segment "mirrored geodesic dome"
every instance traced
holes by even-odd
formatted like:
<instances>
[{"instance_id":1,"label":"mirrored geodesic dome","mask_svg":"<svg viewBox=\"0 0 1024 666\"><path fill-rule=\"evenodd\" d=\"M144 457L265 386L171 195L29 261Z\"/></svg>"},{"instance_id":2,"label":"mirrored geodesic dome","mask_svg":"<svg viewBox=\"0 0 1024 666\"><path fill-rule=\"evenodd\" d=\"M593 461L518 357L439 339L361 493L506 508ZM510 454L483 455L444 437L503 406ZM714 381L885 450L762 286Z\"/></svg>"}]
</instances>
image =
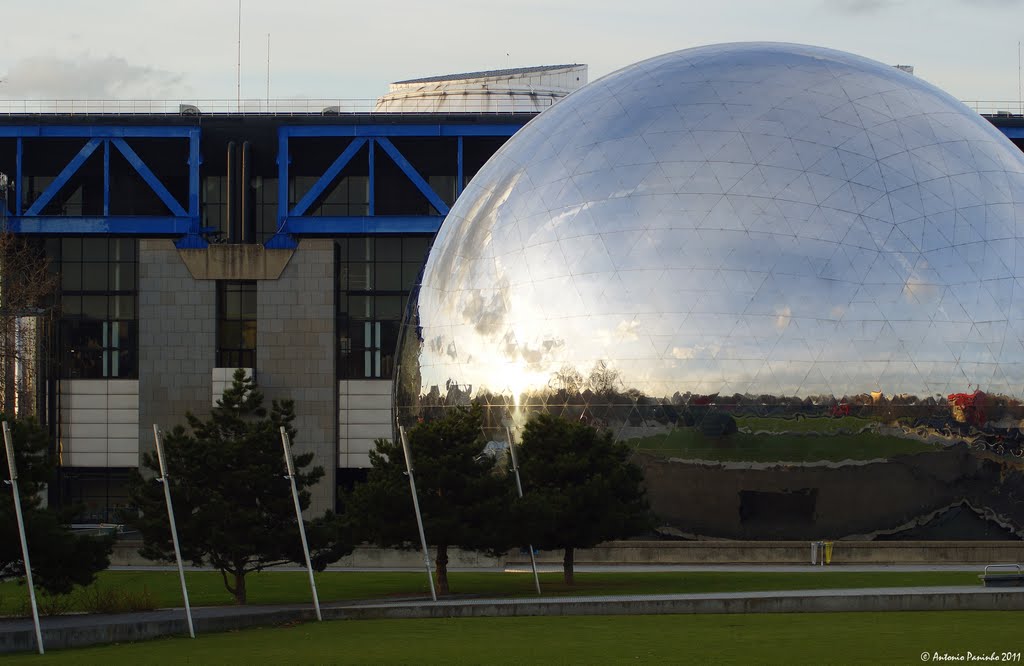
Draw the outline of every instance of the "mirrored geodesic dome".
<instances>
[{"instance_id":1,"label":"mirrored geodesic dome","mask_svg":"<svg viewBox=\"0 0 1024 666\"><path fill-rule=\"evenodd\" d=\"M593 423L634 444L655 508L669 529L685 535L739 538L1015 538L1024 526L1024 510L1008 490L1022 482L1024 361L1024 165L1020 151L984 120L941 90L893 67L834 50L786 44L730 44L679 51L632 65L581 89L530 122L493 157L467 187L436 238L404 331L395 391L397 419L408 422L472 399L488 405L488 429L521 424L531 411L544 410Z\"/></svg>"}]
</instances>

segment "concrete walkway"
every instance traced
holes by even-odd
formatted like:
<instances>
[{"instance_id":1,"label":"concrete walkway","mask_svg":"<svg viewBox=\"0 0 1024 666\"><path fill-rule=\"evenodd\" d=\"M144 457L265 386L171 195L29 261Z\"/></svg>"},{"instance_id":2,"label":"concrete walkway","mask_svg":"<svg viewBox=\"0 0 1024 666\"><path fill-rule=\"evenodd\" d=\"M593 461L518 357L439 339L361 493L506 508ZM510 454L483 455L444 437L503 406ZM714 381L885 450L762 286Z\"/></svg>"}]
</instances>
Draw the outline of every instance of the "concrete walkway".
<instances>
[{"instance_id":1,"label":"concrete walkway","mask_svg":"<svg viewBox=\"0 0 1024 666\"><path fill-rule=\"evenodd\" d=\"M1024 588L988 588L975 586L877 588L857 589L650 595L635 596L551 597L504 599L456 599L433 602L428 598L388 602L329 603L322 606L324 619L426 618L657 614L845 612L854 611L1010 610L1024 610ZM118 615L73 615L42 618L44 644L48 650L116 642L127 642L188 633L183 609L164 609L150 612ZM213 633L248 627L314 620L315 615L311 605L282 605L278 606L210 607L194 608L193 617L197 633ZM30 619L0 620L0 654L35 650L34 630Z\"/></svg>"}]
</instances>

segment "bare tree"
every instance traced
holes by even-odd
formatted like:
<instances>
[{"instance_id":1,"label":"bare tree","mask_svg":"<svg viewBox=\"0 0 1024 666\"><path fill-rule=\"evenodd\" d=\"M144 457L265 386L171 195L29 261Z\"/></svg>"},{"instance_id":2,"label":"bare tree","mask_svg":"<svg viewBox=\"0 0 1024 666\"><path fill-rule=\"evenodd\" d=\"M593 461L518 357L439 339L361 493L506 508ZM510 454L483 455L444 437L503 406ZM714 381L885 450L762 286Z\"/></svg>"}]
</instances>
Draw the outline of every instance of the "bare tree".
<instances>
[{"instance_id":1,"label":"bare tree","mask_svg":"<svg viewBox=\"0 0 1024 666\"><path fill-rule=\"evenodd\" d=\"M7 219L7 178L0 173L0 271L0 406L5 414L22 417L36 414L37 383L44 345L48 301L56 286L56 278L48 271L48 262L40 244L10 231Z\"/></svg>"}]
</instances>

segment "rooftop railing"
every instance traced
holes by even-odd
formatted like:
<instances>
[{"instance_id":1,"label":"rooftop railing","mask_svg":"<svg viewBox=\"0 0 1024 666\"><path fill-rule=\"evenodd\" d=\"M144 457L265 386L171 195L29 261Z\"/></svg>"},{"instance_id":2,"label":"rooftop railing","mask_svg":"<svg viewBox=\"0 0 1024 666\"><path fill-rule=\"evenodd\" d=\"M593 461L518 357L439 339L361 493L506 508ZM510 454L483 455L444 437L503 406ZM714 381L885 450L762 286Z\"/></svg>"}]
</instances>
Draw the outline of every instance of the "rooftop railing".
<instances>
[{"instance_id":1,"label":"rooftop railing","mask_svg":"<svg viewBox=\"0 0 1024 666\"><path fill-rule=\"evenodd\" d=\"M231 100L216 99L160 100L95 99L81 100L24 100L0 99L0 115L240 115L332 115L354 113L364 114L381 113L530 113L545 108L552 103L551 98L543 95L512 95L496 93L451 94L418 98L391 99L385 98L357 99L253 99Z\"/></svg>"},{"instance_id":2,"label":"rooftop railing","mask_svg":"<svg viewBox=\"0 0 1024 666\"><path fill-rule=\"evenodd\" d=\"M357 99L326 98L310 99L253 99L231 100L218 99L158 100L99 99L27 100L0 99L0 115L304 115L370 114L471 113L534 113L551 105L555 100L549 95L502 91L487 93L455 93ZM1018 100L1008 101L967 100L963 103L981 115L997 117L1024 117L1024 102Z\"/></svg>"},{"instance_id":3,"label":"rooftop railing","mask_svg":"<svg viewBox=\"0 0 1024 666\"><path fill-rule=\"evenodd\" d=\"M965 100L963 103L973 110L981 115L987 116L1004 117L1024 117L1024 102L1019 100L1007 101L989 101Z\"/></svg>"}]
</instances>

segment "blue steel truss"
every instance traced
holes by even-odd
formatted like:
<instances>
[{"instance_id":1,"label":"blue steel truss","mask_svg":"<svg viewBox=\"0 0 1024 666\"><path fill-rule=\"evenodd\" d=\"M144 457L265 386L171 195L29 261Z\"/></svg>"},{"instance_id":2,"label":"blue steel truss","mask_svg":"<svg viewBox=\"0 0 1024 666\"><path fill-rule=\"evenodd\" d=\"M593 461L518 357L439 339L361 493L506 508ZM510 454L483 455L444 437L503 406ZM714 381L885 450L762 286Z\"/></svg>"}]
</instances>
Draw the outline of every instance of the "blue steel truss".
<instances>
[{"instance_id":1,"label":"blue steel truss","mask_svg":"<svg viewBox=\"0 0 1024 666\"><path fill-rule=\"evenodd\" d=\"M391 141L391 137L452 137L457 139L456 197L461 194L463 175L463 138L469 136L509 137L521 128L521 123L496 124L421 124L319 125L283 126L278 129L278 232L265 244L269 248L295 248L295 235L384 234L393 233L435 233L450 209L437 193ZM289 208L288 188L290 163L289 138L329 137L349 137L353 139L314 184L293 207ZM369 216L308 216L313 205L331 186L344 168L365 145L368 149L369 171ZM415 216L389 216L376 214L375 165L377 147L386 154L439 214Z\"/></svg>"},{"instance_id":2,"label":"blue steel truss","mask_svg":"<svg viewBox=\"0 0 1024 666\"><path fill-rule=\"evenodd\" d=\"M178 247L206 247L206 242L200 237L199 197L200 129L194 126L37 126L0 126L0 138L16 138L16 151L13 199L6 211L9 230L19 233L46 235L88 234L106 234L179 237ZM35 201L25 209L22 189L24 142L25 138L60 138L85 139L83 146ZM139 138L177 138L188 140L189 194L186 208L170 194L165 185L131 147L128 140ZM168 209L169 215L137 216L110 216L110 146L120 152ZM58 216L40 214L83 165L101 146L103 150L103 216Z\"/></svg>"},{"instance_id":3,"label":"blue steel truss","mask_svg":"<svg viewBox=\"0 0 1024 666\"><path fill-rule=\"evenodd\" d=\"M13 178L13 196L1 204L9 229L17 233L45 235L118 235L174 237L179 248L206 248L200 224L200 128L196 126L73 126L19 125L0 127L0 138L16 138L16 172ZM342 124L283 126L278 129L278 201L277 232L266 247L296 247L295 235L430 233L437 232L449 208L446 203L393 143L392 137L451 137L457 139L456 197L461 194L463 179L463 137L509 137L524 123L380 124ZM296 205L289 207L289 138L349 137L353 139ZM84 144L41 195L26 208L23 190L24 139L39 138L83 139ZM309 211L333 184L343 169L366 145L369 163L369 216L310 216ZM110 150L118 151L169 210L167 215L141 216L110 216ZM433 215L376 215L375 166L378 148L394 163L439 214ZM133 138L178 138L188 141L188 202L179 202L130 145ZM103 214L98 216L74 216L42 215L45 209L96 151L103 149Z\"/></svg>"}]
</instances>

